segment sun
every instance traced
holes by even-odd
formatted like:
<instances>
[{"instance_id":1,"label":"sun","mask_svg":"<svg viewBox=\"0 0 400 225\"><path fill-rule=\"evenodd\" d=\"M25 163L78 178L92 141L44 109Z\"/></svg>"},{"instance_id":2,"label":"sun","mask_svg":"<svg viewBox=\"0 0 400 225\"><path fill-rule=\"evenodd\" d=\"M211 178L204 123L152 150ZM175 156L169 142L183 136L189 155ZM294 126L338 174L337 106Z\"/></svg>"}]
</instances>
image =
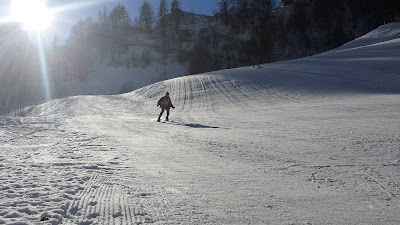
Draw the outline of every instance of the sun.
<instances>
[{"instance_id":1,"label":"sun","mask_svg":"<svg viewBox=\"0 0 400 225\"><path fill-rule=\"evenodd\" d=\"M53 12L48 8L43 0L11 0L11 13L13 20L18 22L22 24L23 28L27 30L41 32L45 30L50 27L52 22L53 16Z\"/></svg>"}]
</instances>

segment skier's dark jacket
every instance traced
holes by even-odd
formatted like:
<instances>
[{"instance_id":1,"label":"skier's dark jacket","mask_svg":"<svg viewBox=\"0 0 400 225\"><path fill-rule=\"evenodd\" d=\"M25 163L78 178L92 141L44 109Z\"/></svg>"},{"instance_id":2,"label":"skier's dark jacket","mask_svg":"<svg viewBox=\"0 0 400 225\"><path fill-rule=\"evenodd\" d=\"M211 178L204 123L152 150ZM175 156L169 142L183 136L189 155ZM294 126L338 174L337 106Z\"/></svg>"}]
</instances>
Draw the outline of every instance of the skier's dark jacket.
<instances>
[{"instance_id":1,"label":"skier's dark jacket","mask_svg":"<svg viewBox=\"0 0 400 225\"><path fill-rule=\"evenodd\" d=\"M161 108L166 109L170 109L171 107L174 108L174 106L173 106L169 96L164 96L159 100L157 106L158 104Z\"/></svg>"}]
</instances>

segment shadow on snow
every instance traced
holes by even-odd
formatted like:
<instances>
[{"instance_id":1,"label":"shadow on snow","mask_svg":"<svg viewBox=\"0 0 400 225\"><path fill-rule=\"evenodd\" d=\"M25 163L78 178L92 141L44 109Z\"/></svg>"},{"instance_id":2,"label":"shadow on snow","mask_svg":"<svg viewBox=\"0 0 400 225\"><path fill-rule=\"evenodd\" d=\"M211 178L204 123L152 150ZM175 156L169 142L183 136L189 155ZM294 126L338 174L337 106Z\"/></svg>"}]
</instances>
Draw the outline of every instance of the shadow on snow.
<instances>
[{"instance_id":1,"label":"shadow on snow","mask_svg":"<svg viewBox=\"0 0 400 225\"><path fill-rule=\"evenodd\" d=\"M193 128L211 128L215 129L220 127L212 126L205 125L199 124L192 124L194 123L184 124L182 123L181 125Z\"/></svg>"},{"instance_id":2,"label":"shadow on snow","mask_svg":"<svg viewBox=\"0 0 400 225\"><path fill-rule=\"evenodd\" d=\"M168 124L172 124L184 126L192 128L210 128L215 129L220 128L220 127L205 125L194 123L187 123L171 122L165 122Z\"/></svg>"}]
</instances>

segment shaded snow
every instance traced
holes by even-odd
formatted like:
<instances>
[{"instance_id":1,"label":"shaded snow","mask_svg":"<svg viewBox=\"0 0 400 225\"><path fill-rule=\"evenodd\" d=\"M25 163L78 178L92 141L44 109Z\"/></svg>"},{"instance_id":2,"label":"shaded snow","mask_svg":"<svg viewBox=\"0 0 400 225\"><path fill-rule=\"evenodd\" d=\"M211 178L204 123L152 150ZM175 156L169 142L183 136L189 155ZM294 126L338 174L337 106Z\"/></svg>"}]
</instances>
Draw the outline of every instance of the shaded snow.
<instances>
[{"instance_id":1,"label":"shaded snow","mask_svg":"<svg viewBox=\"0 0 400 225\"><path fill-rule=\"evenodd\" d=\"M395 41L400 38L400 23L390 23L385 25L384 25L355 40L346 44L341 47L348 49L358 47L371 45L376 44L384 44L384 42L391 41Z\"/></svg>"},{"instance_id":2,"label":"shaded snow","mask_svg":"<svg viewBox=\"0 0 400 225\"><path fill-rule=\"evenodd\" d=\"M377 29L391 31L382 36L384 42L360 44L365 37L332 51L304 59L261 65L260 70L248 67L177 78L154 84L124 95L108 96L85 96L64 98L29 108L27 117L0 116L0 224L59 224L135 224L139 223L174 224L400 224L400 192L399 168L400 128L399 66L396 62L399 54L398 24L390 24ZM166 91L170 92L176 109L171 112L173 122L155 123L159 110L155 103Z\"/></svg>"}]
</instances>

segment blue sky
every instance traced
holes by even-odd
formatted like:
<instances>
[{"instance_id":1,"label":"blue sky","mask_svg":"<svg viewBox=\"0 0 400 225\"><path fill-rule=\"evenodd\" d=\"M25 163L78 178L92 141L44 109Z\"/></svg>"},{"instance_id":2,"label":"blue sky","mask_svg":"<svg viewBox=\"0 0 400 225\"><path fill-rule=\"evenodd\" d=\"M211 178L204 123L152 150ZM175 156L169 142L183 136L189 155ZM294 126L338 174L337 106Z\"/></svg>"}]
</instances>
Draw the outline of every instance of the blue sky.
<instances>
[{"instance_id":1,"label":"blue sky","mask_svg":"<svg viewBox=\"0 0 400 225\"><path fill-rule=\"evenodd\" d=\"M99 10L103 9L105 5L109 11L118 4L125 6L129 13L132 20L138 16L139 9L145 1L143 0L86 0L86 2L90 2L94 4L88 6L77 8L72 9L61 12L56 18L55 24L57 27L57 32L59 36L64 37L68 36L69 30L73 24L75 24L79 19L88 17L89 16L96 17ZM212 15L218 8L218 0L180 0L182 10L201 14ZM49 2L52 7L57 7L74 4L78 4L85 1L79 0L53 0ZM160 0L147 0L153 7L154 12L156 13L160 4ZM172 0L168 0L169 8Z\"/></svg>"},{"instance_id":2,"label":"blue sky","mask_svg":"<svg viewBox=\"0 0 400 225\"><path fill-rule=\"evenodd\" d=\"M61 10L55 17L53 24L53 28L51 32L52 36L56 33L61 39L65 39L68 35L72 26L80 19L83 19L90 16L95 17L97 16L98 12L106 6L110 10L118 4L124 5L128 11L132 20L134 20L138 15L139 9L145 0L46 0L50 8L64 8L69 5L69 8ZM182 10L195 13L209 15L213 15L218 9L218 0L180 0ZM4 17L8 13L11 0L0 0L0 12ZM157 13L160 1L161 0L147 0L153 7L154 12ZM172 0L167 0L170 7Z\"/></svg>"},{"instance_id":3,"label":"blue sky","mask_svg":"<svg viewBox=\"0 0 400 225\"><path fill-rule=\"evenodd\" d=\"M55 16L53 23L53 27L50 36L54 36L54 32L62 39L64 39L69 35L70 29L79 19L83 19L91 16L95 18L100 10L104 8L105 6L110 10L118 4L124 5L128 11L132 20L134 20L138 15L139 9L145 1L143 0L45 0L50 8L63 8ZM218 10L218 0L180 0L182 10L202 14L211 15ZM3 17L10 15L10 4L11 0L0 0L0 16ZM155 14L158 10L160 0L147 0L153 7ZM167 0L170 8L172 0ZM64 8L68 7L68 9Z\"/></svg>"},{"instance_id":4,"label":"blue sky","mask_svg":"<svg viewBox=\"0 0 400 225\"><path fill-rule=\"evenodd\" d=\"M143 0L110 0L106 1L92 0L92 2L99 2L89 6L85 7L67 11L67 12L62 13L68 15L73 19L78 19L83 17L92 16L96 16L98 11L106 6L109 10L118 4L124 5L128 11L132 19L138 16L139 9L145 1ZM202 14L211 15L218 9L218 0L180 0L181 4L181 8L185 11L191 11ZM65 5L82 2L81 0L53 0L53 5ZM160 0L147 0L153 7L154 12L156 13L160 4ZM172 1L173 0L168 0L169 7Z\"/></svg>"},{"instance_id":5,"label":"blue sky","mask_svg":"<svg viewBox=\"0 0 400 225\"><path fill-rule=\"evenodd\" d=\"M145 0L86 0L86 2L91 2L94 4L92 6L88 6L78 9L71 10L67 13L74 17L84 17L88 15L97 15L97 11L105 6L109 9L112 9L115 5L120 4L125 6L131 15L132 19L136 17L140 8L144 1ZM180 0L182 9L185 11L192 11L196 13L211 15L214 11L218 9L217 2L218 4L218 0ZM53 0L48 2L53 6L67 5L76 3L85 2L81 0ZM155 12L157 11L159 6L160 0L147 0L152 5ZM173 0L168 0L169 7L172 1Z\"/></svg>"}]
</instances>

